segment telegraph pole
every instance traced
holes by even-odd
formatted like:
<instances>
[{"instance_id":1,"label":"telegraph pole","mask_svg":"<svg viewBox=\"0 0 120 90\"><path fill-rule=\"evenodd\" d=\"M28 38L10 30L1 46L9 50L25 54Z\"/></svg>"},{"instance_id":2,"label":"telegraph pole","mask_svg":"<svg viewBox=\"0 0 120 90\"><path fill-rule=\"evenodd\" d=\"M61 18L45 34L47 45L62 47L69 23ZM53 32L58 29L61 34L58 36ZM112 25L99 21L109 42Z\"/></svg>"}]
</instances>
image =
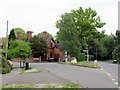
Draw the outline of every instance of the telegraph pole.
<instances>
[{"instance_id":1,"label":"telegraph pole","mask_svg":"<svg viewBox=\"0 0 120 90\"><path fill-rule=\"evenodd\" d=\"M6 59L7 61L7 57L8 47L8 22L7 20L7 24L6 33L6 52L5 57L6 55Z\"/></svg>"}]
</instances>

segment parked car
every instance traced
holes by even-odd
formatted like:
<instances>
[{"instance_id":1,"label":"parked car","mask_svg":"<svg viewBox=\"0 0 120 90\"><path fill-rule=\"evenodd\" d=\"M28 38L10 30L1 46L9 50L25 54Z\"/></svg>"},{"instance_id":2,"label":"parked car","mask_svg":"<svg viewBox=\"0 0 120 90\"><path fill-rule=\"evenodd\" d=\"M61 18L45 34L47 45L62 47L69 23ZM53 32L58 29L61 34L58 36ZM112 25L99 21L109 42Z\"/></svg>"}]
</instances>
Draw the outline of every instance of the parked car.
<instances>
[{"instance_id":1,"label":"parked car","mask_svg":"<svg viewBox=\"0 0 120 90\"><path fill-rule=\"evenodd\" d=\"M53 58L48 58L48 62L54 62L55 59Z\"/></svg>"},{"instance_id":2,"label":"parked car","mask_svg":"<svg viewBox=\"0 0 120 90\"><path fill-rule=\"evenodd\" d=\"M117 63L119 61L117 60L113 60L113 63Z\"/></svg>"}]
</instances>

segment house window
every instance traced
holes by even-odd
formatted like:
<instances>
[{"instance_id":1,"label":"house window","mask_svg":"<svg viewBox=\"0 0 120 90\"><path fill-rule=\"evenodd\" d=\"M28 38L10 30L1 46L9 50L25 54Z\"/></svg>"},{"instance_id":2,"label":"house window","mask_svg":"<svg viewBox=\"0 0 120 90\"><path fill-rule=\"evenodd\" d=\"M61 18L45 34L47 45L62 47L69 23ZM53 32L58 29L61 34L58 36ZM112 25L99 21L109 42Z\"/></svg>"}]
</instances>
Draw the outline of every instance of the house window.
<instances>
[{"instance_id":1,"label":"house window","mask_svg":"<svg viewBox=\"0 0 120 90\"><path fill-rule=\"evenodd\" d=\"M52 43L50 43L50 47L52 48Z\"/></svg>"}]
</instances>

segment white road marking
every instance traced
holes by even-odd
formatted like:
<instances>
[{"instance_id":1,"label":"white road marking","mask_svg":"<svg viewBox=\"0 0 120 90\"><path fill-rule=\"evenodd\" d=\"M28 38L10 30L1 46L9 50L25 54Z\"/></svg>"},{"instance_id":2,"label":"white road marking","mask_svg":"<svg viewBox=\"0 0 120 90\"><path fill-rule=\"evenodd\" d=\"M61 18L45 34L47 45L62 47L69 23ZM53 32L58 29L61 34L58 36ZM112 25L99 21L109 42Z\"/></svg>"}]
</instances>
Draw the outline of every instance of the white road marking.
<instances>
[{"instance_id":1,"label":"white road marking","mask_svg":"<svg viewBox=\"0 0 120 90\"><path fill-rule=\"evenodd\" d=\"M102 66L100 66L102 71L104 71L109 77L109 79L110 77L112 81L114 81L117 86L118 84L118 83L117 81L116 83L114 78L112 78L111 73L110 75ZM119 88L120 90L120 87Z\"/></svg>"},{"instance_id":2,"label":"white road marking","mask_svg":"<svg viewBox=\"0 0 120 90\"><path fill-rule=\"evenodd\" d=\"M115 81L115 79L111 79L114 81Z\"/></svg>"}]
</instances>

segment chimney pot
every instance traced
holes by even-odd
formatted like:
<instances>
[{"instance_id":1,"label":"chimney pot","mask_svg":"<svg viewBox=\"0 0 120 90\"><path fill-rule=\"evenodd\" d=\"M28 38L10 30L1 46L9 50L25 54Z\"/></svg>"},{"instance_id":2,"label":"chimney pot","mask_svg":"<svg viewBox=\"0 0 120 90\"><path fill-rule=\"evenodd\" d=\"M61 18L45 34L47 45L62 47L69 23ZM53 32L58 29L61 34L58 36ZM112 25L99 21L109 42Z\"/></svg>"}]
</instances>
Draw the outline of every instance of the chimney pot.
<instances>
[{"instance_id":1,"label":"chimney pot","mask_svg":"<svg viewBox=\"0 0 120 90\"><path fill-rule=\"evenodd\" d=\"M27 31L27 36L28 38L32 37L32 33L34 32L31 31Z\"/></svg>"},{"instance_id":2,"label":"chimney pot","mask_svg":"<svg viewBox=\"0 0 120 90\"><path fill-rule=\"evenodd\" d=\"M42 37L45 38L47 37L47 32L45 31L42 33Z\"/></svg>"}]
</instances>

